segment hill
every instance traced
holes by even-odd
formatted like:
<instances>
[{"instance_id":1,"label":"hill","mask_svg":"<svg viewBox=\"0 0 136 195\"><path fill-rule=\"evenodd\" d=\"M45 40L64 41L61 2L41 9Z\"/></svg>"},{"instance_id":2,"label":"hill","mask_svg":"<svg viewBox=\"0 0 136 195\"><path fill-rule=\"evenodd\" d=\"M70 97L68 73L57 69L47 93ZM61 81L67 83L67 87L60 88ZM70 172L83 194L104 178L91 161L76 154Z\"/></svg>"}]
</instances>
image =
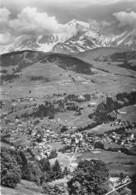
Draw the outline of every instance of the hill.
<instances>
[{"instance_id":1,"label":"hill","mask_svg":"<svg viewBox=\"0 0 136 195\"><path fill-rule=\"evenodd\" d=\"M61 74L61 72L65 72L70 71L77 73L88 74L92 75L91 67L92 67L89 63L85 62L78 58L63 54L59 54L47 53L32 51L27 50L23 51L13 52L1 55L1 74L2 82L5 81L12 80L15 78L20 78L23 73L23 77L29 72L25 71L31 69L30 72L31 72L30 77L33 77L32 80L39 80L43 78L44 76L48 76L45 74L49 74L50 70L52 73L52 79L53 77L53 72L56 73ZM35 70L37 70L36 75L34 74ZM44 79L48 81L48 77ZM33 75L34 76L36 77L34 79Z\"/></svg>"},{"instance_id":2,"label":"hill","mask_svg":"<svg viewBox=\"0 0 136 195\"><path fill-rule=\"evenodd\" d=\"M79 54L72 54L75 56L79 58L81 58L89 61L90 60L94 60L98 58L100 58L102 61L102 57L106 57L113 54L118 53L128 52L131 51L129 52L133 51L128 48L124 48L112 47L100 47L98 48L97 48L90 50L78 53Z\"/></svg>"},{"instance_id":3,"label":"hill","mask_svg":"<svg viewBox=\"0 0 136 195\"><path fill-rule=\"evenodd\" d=\"M109 65L112 70L112 67L116 65L116 69L118 70L118 67L121 67L126 69L135 71L136 69L136 51L128 49L129 48L120 49L122 48L101 47L103 48L98 48L91 50L86 51L79 54L75 54L75 56L81 59L82 59L87 62L91 63L95 66L94 64L96 64L96 66L100 66L100 63L105 63L105 65Z\"/></svg>"},{"instance_id":4,"label":"hill","mask_svg":"<svg viewBox=\"0 0 136 195\"><path fill-rule=\"evenodd\" d=\"M42 88L52 91L57 92L58 88L61 92L70 91L74 91L80 92L78 91L95 90L101 91L107 89L108 94L108 90L113 91L114 87L119 90L131 87L133 78L135 78L135 61L136 51L126 49L122 50L118 48L96 48L98 49L91 50L77 54L71 55L55 53L47 53L27 50L23 51L13 52L1 55L0 63L1 65L1 75L2 83L7 86L11 84L16 87L21 89L21 86L29 91L29 90L37 92ZM125 86L122 82L124 77L126 77L127 83ZM111 89L111 81L113 89ZM102 88L102 85L107 87Z\"/></svg>"}]
</instances>

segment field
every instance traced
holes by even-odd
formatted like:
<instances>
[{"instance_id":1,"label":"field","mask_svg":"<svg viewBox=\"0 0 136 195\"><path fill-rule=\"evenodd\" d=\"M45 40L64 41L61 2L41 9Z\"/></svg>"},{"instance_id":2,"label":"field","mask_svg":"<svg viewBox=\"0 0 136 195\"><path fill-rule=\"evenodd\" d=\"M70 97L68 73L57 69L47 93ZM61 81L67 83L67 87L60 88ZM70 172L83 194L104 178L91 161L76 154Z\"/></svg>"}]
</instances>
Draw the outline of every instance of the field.
<instances>
[{"instance_id":1,"label":"field","mask_svg":"<svg viewBox=\"0 0 136 195\"><path fill-rule=\"evenodd\" d=\"M12 146L10 144L6 144L6 143L0 141L0 149L1 147L10 148Z\"/></svg>"},{"instance_id":2,"label":"field","mask_svg":"<svg viewBox=\"0 0 136 195\"><path fill-rule=\"evenodd\" d=\"M116 152L102 151L97 152L99 153L88 152L83 154L77 158L79 162L82 159L98 159L103 161L107 163L110 171L111 176L119 176L121 172L122 172L127 175L133 175L134 171L135 173L136 165L136 157L134 156L129 156L122 153Z\"/></svg>"},{"instance_id":3,"label":"field","mask_svg":"<svg viewBox=\"0 0 136 195\"><path fill-rule=\"evenodd\" d=\"M122 120L126 121L127 120L132 121L136 121L136 105L132 105L134 106L129 106L125 107L120 110L121 112L121 116Z\"/></svg>"},{"instance_id":4,"label":"field","mask_svg":"<svg viewBox=\"0 0 136 195\"><path fill-rule=\"evenodd\" d=\"M53 164L57 158L60 163L63 169L65 166L69 166L70 164L71 158L72 160L73 158L72 163L77 162L77 164L80 160L85 159L96 159L104 161L107 165L108 166L111 177L115 177L120 175L121 172L126 175L128 175L130 176L134 174L136 167L136 157L134 156L129 156L122 153L117 152L113 152L101 150L95 150L91 152L79 153L77 155L77 159L72 157L74 154L67 153L63 154L59 153L58 157L50 160L51 164Z\"/></svg>"}]
</instances>

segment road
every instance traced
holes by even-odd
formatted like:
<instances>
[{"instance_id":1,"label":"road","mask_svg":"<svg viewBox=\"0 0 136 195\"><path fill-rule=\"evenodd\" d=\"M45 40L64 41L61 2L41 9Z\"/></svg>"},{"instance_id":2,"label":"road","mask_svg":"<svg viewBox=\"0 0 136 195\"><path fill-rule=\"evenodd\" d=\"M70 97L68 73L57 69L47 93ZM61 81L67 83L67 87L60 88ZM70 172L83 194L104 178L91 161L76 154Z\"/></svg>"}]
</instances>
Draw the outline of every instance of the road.
<instances>
[{"instance_id":1,"label":"road","mask_svg":"<svg viewBox=\"0 0 136 195\"><path fill-rule=\"evenodd\" d=\"M118 187L107 193L104 195L108 195L115 191L116 191L121 188L131 183L133 181L129 181L128 183L123 184L123 185Z\"/></svg>"}]
</instances>

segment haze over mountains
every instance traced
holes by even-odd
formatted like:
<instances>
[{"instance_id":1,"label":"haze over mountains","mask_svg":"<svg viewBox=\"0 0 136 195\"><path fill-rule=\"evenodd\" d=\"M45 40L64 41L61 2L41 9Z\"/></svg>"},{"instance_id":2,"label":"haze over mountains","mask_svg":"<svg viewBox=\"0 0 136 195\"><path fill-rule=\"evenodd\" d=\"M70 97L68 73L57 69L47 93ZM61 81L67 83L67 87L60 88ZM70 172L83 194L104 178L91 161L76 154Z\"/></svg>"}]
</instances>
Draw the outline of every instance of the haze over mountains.
<instances>
[{"instance_id":1,"label":"haze over mountains","mask_svg":"<svg viewBox=\"0 0 136 195\"><path fill-rule=\"evenodd\" d=\"M136 31L131 29L129 31L128 29L118 34L104 32L104 30L97 27L97 26L81 21L76 20L74 19L64 25L66 30L64 32L60 33L54 33L47 35L22 35L17 37L14 42L7 45L0 46L0 54L4 53L21 50L31 50L47 52L63 53L67 54L72 53L76 53L100 47L114 47L125 48L136 49Z\"/></svg>"}]
</instances>

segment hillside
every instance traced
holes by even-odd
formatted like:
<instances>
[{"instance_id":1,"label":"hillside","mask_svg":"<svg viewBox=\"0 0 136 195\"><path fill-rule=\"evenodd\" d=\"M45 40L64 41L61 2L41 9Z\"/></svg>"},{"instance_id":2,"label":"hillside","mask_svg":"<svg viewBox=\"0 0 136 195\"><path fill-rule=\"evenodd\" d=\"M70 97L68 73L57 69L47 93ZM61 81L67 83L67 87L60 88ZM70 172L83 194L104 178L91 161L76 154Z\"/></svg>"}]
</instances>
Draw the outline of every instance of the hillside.
<instances>
[{"instance_id":1,"label":"hillside","mask_svg":"<svg viewBox=\"0 0 136 195\"><path fill-rule=\"evenodd\" d=\"M97 67L100 67L100 63L102 66L102 63L109 67L109 69L113 67L116 67L118 70L118 67L121 67L129 70L133 70L132 73L133 75L133 71L136 71L136 51L133 51L127 48L126 49L116 48L105 48L101 47L103 48L98 48L91 50L86 51L79 54L75 54L73 55L81 59L82 59L87 62L91 63L95 66L94 64L96 64ZM103 66L104 70L106 67L104 68Z\"/></svg>"},{"instance_id":2,"label":"hillside","mask_svg":"<svg viewBox=\"0 0 136 195\"><path fill-rule=\"evenodd\" d=\"M132 51L128 48L121 48L113 47L115 48L111 47L101 47L99 48L95 48L95 49L82 52L81 52L78 54L73 54L73 55L83 59L85 59L89 61L90 60L94 60L98 58L100 58L101 62L103 59L101 58L107 57L113 54L117 53L121 54L120 53L126 52L130 52Z\"/></svg>"},{"instance_id":3,"label":"hillside","mask_svg":"<svg viewBox=\"0 0 136 195\"><path fill-rule=\"evenodd\" d=\"M78 67L79 65L79 70L81 67L81 72L85 70L83 70L83 65L86 69L86 65L88 69L88 67L92 67L90 65L77 58L73 57L69 55L57 53L48 53L33 51L27 50L23 50L25 51L20 51L3 54L2 54L0 59L1 61L0 66L4 67L15 66L15 69L17 65L17 72L22 69L28 66L37 62L46 63L46 62L57 63L59 67L60 66L66 70L69 65L69 68L75 65L77 68L78 69L77 65ZM62 64L64 65L66 66L62 66Z\"/></svg>"},{"instance_id":4,"label":"hillside","mask_svg":"<svg viewBox=\"0 0 136 195\"><path fill-rule=\"evenodd\" d=\"M122 90L129 87L133 89L134 87L132 80L135 78L135 52L127 49L122 50L118 48L96 48L98 49L91 50L77 54L72 55L49 53L40 52L32 51L25 50L25 51L14 52L1 55L0 61L1 67L1 75L2 83L4 83L5 87L11 84L15 86L20 88L21 86L27 89L36 89L32 92L38 92L42 87L46 88L51 91L56 91L59 89L61 91L77 91L92 90L103 90L107 89L107 94L109 90L114 91L114 87L119 90L122 88ZM123 79L125 76L128 81L124 87ZM104 89L101 85L106 86ZM111 88L111 82L113 88ZM131 72L129 71L131 68ZM131 83L131 85L128 84Z\"/></svg>"},{"instance_id":5,"label":"hillside","mask_svg":"<svg viewBox=\"0 0 136 195\"><path fill-rule=\"evenodd\" d=\"M1 186L0 189L2 195L42 195L42 191L41 187L40 187L37 185L35 183L23 180L21 180L21 181L17 186L15 189L13 189Z\"/></svg>"},{"instance_id":6,"label":"hillside","mask_svg":"<svg viewBox=\"0 0 136 195\"><path fill-rule=\"evenodd\" d=\"M45 53L41 52L31 51L25 50L27 51L14 52L1 55L1 73L2 83L4 80L6 81L21 77L21 74L25 74L23 76L29 72L25 71L30 68L31 65L31 70L30 77L34 76L36 77L35 73L34 75L35 69L38 70L37 74L37 78L31 78L37 80L38 80L38 77L42 79L42 77L47 76L47 74L51 71L55 73L56 75L57 71L59 75L63 72L71 71L76 73L89 74L91 75L92 73L91 69L92 65L72 56L61 54ZM53 79L53 75L52 73L52 77ZM48 81L48 78L44 78L47 79Z\"/></svg>"}]
</instances>

